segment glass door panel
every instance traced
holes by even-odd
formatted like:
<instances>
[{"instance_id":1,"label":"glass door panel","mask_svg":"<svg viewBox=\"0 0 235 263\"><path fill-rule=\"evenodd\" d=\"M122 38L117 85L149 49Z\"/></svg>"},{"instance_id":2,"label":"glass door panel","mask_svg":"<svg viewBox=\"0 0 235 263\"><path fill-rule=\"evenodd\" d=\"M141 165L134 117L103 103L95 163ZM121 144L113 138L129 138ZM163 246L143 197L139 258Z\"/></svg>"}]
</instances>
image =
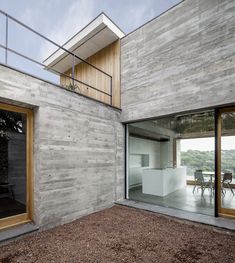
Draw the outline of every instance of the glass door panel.
<instances>
[{"instance_id":1,"label":"glass door panel","mask_svg":"<svg viewBox=\"0 0 235 263\"><path fill-rule=\"evenodd\" d=\"M32 114L31 110L10 105L2 104L0 102L0 229L3 228L21 223L31 219L31 175L30 177L32 166L31 167L32 150Z\"/></svg>"},{"instance_id":2,"label":"glass door panel","mask_svg":"<svg viewBox=\"0 0 235 263\"><path fill-rule=\"evenodd\" d=\"M25 114L18 113L2 110L0 110L0 218L3 218L27 212L26 211L26 127L26 118Z\"/></svg>"},{"instance_id":3,"label":"glass door panel","mask_svg":"<svg viewBox=\"0 0 235 263\"><path fill-rule=\"evenodd\" d=\"M219 212L223 214L231 215L235 215L235 108L229 108L220 110L220 114L219 118L220 126L219 124L220 129L219 134L220 135L219 142L220 146L219 163L219 191L220 207Z\"/></svg>"}]
</instances>

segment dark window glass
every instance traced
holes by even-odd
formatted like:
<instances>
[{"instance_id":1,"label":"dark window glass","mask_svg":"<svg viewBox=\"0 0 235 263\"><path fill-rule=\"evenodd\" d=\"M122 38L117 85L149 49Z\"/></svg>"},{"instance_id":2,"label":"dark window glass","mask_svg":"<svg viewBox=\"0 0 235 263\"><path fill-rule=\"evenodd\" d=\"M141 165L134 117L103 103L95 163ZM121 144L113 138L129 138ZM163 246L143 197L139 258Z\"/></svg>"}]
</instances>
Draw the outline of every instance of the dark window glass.
<instances>
[{"instance_id":1,"label":"dark window glass","mask_svg":"<svg viewBox=\"0 0 235 263\"><path fill-rule=\"evenodd\" d=\"M12 112L3 110L0 110L0 218L3 218L27 212L26 211L26 115L21 113Z\"/></svg>"}]
</instances>

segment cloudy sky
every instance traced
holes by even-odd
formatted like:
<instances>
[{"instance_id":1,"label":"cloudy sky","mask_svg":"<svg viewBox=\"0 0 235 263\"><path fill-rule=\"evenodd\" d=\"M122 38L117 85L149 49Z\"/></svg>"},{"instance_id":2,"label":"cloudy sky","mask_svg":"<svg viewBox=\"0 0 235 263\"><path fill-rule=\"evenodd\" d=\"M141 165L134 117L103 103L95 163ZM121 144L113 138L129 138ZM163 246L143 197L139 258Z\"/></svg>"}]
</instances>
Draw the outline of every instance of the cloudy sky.
<instances>
[{"instance_id":1,"label":"cloudy sky","mask_svg":"<svg viewBox=\"0 0 235 263\"><path fill-rule=\"evenodd\" d=\"M0 9L8 13L61 45L99 14L103 11L126 33L130 32L161 13L180 2L180 0L65 0L0 0ZM9 21L9 47L17 50L26 55L41 61L55 48L46 43L13 23ZM8 59L8 63L13 66L24 68L32 71L29 73L35 74L34 65L28 65L28 62L22 60L14 55L9 54ZM0 44L5 43L5 21L2 15L0 17ZM0 61L4 61L4 50L0 49Z\"/></svg>"},{"instance_id":2,"label":"cloudy sky","mask_svg":"<svg viewBox=\"0 0 235 263\"><path fill-rule=\"evenodd\" d=\"M18 0L0 0L0 8L6 12L27 24L58 42L62 43L67 39L73 35L94 18L103 11L125 32L127 33L141 25L145 22L158 15L172 6L180 2L180 0L65 0Z\"/></svg>"}]
</instances>

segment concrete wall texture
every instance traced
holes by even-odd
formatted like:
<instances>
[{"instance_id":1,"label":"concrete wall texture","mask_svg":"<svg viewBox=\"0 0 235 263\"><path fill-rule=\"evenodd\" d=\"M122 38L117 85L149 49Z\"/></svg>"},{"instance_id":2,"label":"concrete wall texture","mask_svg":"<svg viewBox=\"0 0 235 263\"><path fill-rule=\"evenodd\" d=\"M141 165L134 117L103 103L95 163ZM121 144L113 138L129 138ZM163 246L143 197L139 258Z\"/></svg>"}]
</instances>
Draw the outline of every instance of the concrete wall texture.
<instances>
[{"instance_id":1,"label":"concrete wall texture","mask_svg":"<svg viewBox=\"0 0 235 263\"><path fill-rule=\"evenodd\" d=\"M123 126L120 122L120 111L78 95L40 80L0 65L0 101L34 108L34 200L35 214L34 219L40 227L49 227L70 221L86 214L111 206L115 200L123 198L124 192L124 131Z\"/></svg>"},{"instance_id":2,"label":"concrete wall texture","mask_svg":"<svg viewBox=\"0 0 235 263\"><path fill-rule=\"evenodd\" d=\"M177 6L128 35L121 40L121 90L122 112L122 121L126 122L203 108L229 104L235 102L235 17L235 0L185 0Z\"/></svg>"}]
</instances>

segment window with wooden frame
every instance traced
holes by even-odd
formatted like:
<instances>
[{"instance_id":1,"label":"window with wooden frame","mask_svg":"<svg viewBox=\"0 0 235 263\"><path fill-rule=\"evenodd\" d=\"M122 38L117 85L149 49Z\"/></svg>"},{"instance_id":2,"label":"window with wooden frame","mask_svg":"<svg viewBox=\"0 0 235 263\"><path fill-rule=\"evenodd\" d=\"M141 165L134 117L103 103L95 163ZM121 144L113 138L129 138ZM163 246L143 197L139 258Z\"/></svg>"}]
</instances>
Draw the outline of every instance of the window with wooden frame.
<instances>
[{"instance_id":1,"label":"window with wooden frame","mask_svg":"<svg viewBox=\"0 0 235 263\"><path fill-rule=\"evenodd\" d=\"M0 103L0 229L28 222L33 219L33 190L32 186L33 174L32 168L33 150L33 111L30 109L6 104Z\"/></svg>"}]
</instances>

